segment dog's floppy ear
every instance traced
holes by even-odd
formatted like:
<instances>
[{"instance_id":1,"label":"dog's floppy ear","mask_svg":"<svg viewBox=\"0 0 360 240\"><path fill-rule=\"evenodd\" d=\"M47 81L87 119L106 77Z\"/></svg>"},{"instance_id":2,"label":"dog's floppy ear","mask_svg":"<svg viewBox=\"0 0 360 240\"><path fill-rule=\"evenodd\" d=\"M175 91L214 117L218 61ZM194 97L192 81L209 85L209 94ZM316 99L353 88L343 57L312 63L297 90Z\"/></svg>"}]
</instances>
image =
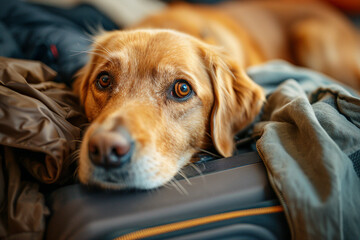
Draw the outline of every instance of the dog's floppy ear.
<instances>
[{"instance_id":1,"label":"dog's floppy ear","mask_svg":"<svg viewBox=\"0 0 360 240\"><path fill-rule=\"evenodd\" d=\"M223 53L214 47L207 45L200 48L213 86L214 100L210 124L211 134L212 140L215 147L220 154L227 157L232 155L234 148L234 135L253 121L254 117L258 114L265 99L262 88L259 86L248 77L244 69L239 66L236 62L231 60Z\"/></svg>"}]
</instances>

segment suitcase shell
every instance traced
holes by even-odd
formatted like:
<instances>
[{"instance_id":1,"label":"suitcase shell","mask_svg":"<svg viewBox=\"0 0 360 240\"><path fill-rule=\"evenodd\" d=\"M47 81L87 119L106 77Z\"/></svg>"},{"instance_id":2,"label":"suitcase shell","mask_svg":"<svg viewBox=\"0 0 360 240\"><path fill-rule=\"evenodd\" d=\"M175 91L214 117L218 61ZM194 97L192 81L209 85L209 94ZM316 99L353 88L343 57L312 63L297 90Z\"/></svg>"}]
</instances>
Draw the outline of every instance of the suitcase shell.
<instances>
[{"instance_id":1,"label":"suitcase shell","mask_svg":"<svg viewBox=\"0 0 360 240\"><path fill-rule=\"evenodd\" d=\"M257 153L253 152L197 164L202 172L201 176L190 166L184 169L186 175L191 177L187 180L177 175L179 192L176 188L168 188L164 187L149 191L130 191L108 192L93 190L77 184L65 187L52 193L48 200L53 211L48 223L46 238L50 240L75 239L270 239L290 239L290 234L283 210L268 181L266 170Z\"/></svg>"}]
</instances>

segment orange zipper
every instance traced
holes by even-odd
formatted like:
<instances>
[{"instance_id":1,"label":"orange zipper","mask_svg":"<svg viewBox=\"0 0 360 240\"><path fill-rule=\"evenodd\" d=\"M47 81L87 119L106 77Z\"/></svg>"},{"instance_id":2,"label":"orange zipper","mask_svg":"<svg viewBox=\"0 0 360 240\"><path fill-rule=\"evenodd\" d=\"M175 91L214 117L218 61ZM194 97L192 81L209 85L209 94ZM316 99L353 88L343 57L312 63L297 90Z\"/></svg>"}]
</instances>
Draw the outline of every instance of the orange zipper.
<instances>
[{"instance_id":1,"label":"orange zipper","mask_svg":"<svg viewBox=\"0 0 360 240\"><path fill-rule=\"evenodd\" d=\"M258 215L275 213L279 212L283 212L282 206L273 206L269 207L251 209L241 210L230 212L213 215L199 218L187 220L183 221L144 229L129 233L119 237L118 237L113 240L125 240L140 239L144 238L163 234L176 231L207 224L222 221L236 218L243 217Z\"/></svg>"}]
</instances>

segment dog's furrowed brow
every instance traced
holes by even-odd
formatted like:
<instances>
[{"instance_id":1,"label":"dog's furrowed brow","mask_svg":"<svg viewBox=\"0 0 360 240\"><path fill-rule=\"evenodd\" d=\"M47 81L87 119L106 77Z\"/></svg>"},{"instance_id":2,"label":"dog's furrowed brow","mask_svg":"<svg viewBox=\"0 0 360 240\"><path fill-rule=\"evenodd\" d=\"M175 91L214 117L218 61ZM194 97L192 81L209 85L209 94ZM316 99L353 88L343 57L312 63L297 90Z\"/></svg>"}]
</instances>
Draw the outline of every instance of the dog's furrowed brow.
<instances>
[{"instance_id":1,"label":"dog's furrowed brow","mask_svg":"<svg viewBox=\"0 0 360 240\"><path fill-rule=\"evenodd\" d=\"M185 67L180 67L177 65L159 65L154 69L152 74L154 79L163 79L167 81L165 82L170 82L174 81L178 79L185 79L183 80L191 81L196 78L195 76L189 68Z\"/></svg>"},{"instance_id":2,"label":"dog's furrowed brow","mask_svg":"<svg viewBox=\"0 0 360 240\"><path fill-rule=\"evenodd\" d=\"M129 70L130 64L135 64L130 62L130 57L127 51L125 50L121 50L117 51L112 51L112 52L108 54L108 58L106 59L109 63L109 67L118 68L116 69L123 71L121 72L126 72Z\"/></svg>"},{"instance_id":3,"label":"dog's furrowed brow","mask_svg":"<svg viewBox=\"0 0 360 240\"><path fill-rule=\"evenodd\" d=\"M174 66L175 65L165 64L159 64L154 70L153 74L156 76L163 77L173 77L179 74L180 73L180 69L179 68Z\"/></svg>"}]
</instances>

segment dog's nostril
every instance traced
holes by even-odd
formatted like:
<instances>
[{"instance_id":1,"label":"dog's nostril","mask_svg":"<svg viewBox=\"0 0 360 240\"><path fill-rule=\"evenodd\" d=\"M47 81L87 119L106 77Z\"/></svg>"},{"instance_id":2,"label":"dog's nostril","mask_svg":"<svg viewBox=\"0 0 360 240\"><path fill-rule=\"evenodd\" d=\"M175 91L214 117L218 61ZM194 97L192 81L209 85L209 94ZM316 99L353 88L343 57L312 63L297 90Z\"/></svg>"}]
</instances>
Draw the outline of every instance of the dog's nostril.
<instances>
[{"instance_id":1,"label":"dog's nostril","mask_svg":"<svg viewBox=\"0 0 360 240\"><path fill-rule=\"evenodd\" d=\"M99 150L97 146L90 142L89 145L89 153L93 155L97 155L99 154Z\"/></svg>"},{"instance_id":2,"label":"dog's nostril","mask_svg":"<svg viewBox=\"0 0 360 240\"><path fill-rule=\"evenodd\" d=\"M118 145L113 147L107 157L108 158L107 160L109 165L120 166L129 161L131 156L127 156L130 150L130 144L128 145Z\"/></svg>"},{"instance_id":3,"label":"dog's nostril","mask_svg":"<svg viewBox=\"0 0 360 240\"><path fill-rule=\"evenodd\" d=\"M99 141L98 142L96 138L91 138L88 145L89 157L92 162L97 165L102 165L103 160L104 162L103 155L99 148Z\"/></svg>"},{"instance_id":4,"label":"dog's nostril","mask_svg":"<svg viewBox=\"0 0 360 240\"><path fill-rule=\"evenodd\" d=\"M122 156L128 153L130 149L131 145L130 147L130 144L124 144L122 145L114 146L112 150L113 153L118 156Z\"/></svg>"},{"instance_id":5,"label":"dog's nostril","mask_svg":"<svg viewBox=\"0 0 360 240\"><path fill-rule=\"evenodd\" d=\"M133 144L128 137L124 137L123 135L116 132L112 132L104 131L106 132L97 133L92 136L89 140L88 147L88 154L89 158L95 165L107 168L121 167L126 163L130 161L132 153Z\"/></svg>"}]
</instances>

